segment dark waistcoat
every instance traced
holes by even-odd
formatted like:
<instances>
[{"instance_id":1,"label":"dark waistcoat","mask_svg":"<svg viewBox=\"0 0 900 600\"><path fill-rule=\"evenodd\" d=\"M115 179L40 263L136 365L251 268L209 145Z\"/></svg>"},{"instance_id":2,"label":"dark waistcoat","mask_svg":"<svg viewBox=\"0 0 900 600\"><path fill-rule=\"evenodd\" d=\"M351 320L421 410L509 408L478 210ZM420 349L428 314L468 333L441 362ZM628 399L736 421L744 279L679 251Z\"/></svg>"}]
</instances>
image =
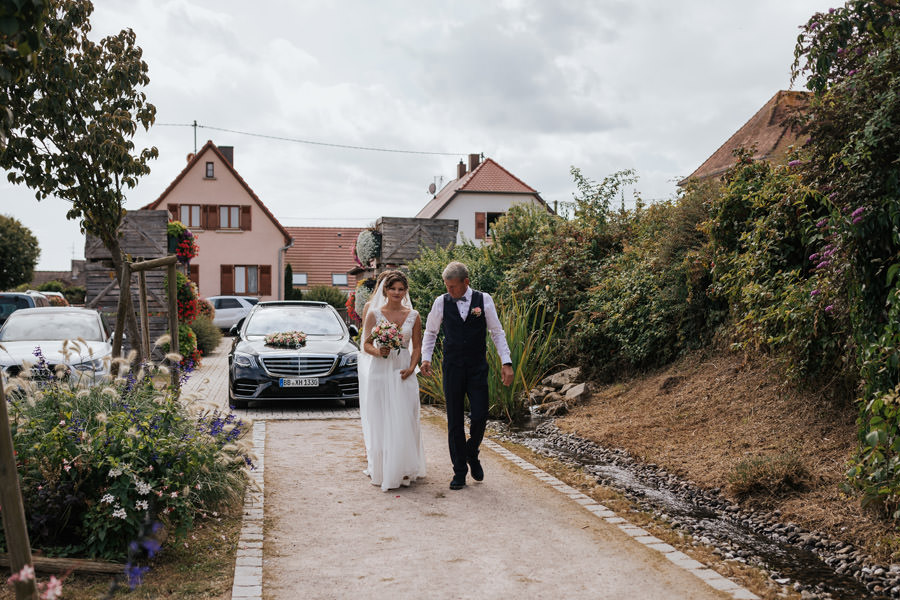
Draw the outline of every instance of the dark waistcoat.
<instances>
[{"instance_id":1,"label":"dark waistcoat","mask_svg":"<svg viewBox=\"0 0 900 600\"><path fill-rule=\"evenodd\" d=\"M444 332L443 353L443 362L457 365L474 366L486 363L486 334L487 330L484 312L483 293L473 290L472 298L469 309L469 313L464 321L461 317L455 300L448 294L444 294L444 306L442 327ZM471 312L476 308L481 309L478 317Z\"/></svg>"}]
</instances>

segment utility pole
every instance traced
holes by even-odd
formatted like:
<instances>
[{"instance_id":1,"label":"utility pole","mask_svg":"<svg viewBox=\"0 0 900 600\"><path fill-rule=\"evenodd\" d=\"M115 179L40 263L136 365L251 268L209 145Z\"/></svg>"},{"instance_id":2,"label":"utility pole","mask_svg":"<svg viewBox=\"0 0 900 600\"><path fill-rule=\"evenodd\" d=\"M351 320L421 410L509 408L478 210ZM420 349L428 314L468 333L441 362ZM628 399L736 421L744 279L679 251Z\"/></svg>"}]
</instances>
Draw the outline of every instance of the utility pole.
<instances>
[{"instance_id":1,"label":"utility pole","mask_svg":"<svg viewBox=\"0 0 900 600\"><path fill-rule=\"evenodd\" d=\"M197 129L198 125L196 120L193 121L194 139L194 154L196 154L197 150Z\"/></svg>"}]
</instances>

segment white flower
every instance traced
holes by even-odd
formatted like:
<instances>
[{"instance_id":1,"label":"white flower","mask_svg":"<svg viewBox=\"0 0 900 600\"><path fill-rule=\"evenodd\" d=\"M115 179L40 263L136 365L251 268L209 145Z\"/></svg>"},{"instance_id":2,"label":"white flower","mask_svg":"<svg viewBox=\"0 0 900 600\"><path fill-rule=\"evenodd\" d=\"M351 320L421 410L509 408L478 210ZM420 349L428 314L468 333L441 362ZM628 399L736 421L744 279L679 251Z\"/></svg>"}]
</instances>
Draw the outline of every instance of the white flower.
<instances>
[{"instance_id":1,"label":"white flower","mask_svg":"<svg viewBox=\"0 0 900 600\"><path fill-rule=\"evenodd\" d=\"M149 506L148 502L145 500L141 500L137 501L135 506L137 510L146 510L150 507Z\"/></svg>"},{"instance_id":2,"label":"white flower","mask_svg":"<svg viewBox=\"0 0 900 600\"><path fill-rule=\"evenodd\" d=\"M109 477L115 478L121 476L123 473L123 469L120 467L115 467L109 471Z\"/></svg>"},{"instance_id":3,"label":"white flower","mask_svg":"<svg viewBox=\"0 0 900 600\"><path fill-rule=\"evenodd\" d=\"M107 493L101 498L100 502L102 503L109 504L113 503L115 499L112 495Z\"/></svg>"},{"instance_id":4,"label":"white flower","mask_svg":"<svg viewBox=\"0 0 900 600\"><path fill-rule=\"evenodd\" d=\"M146 495L150 493L151 489L150 485L140 480L135 479L135 485L137 490L140 495Z\"/></svg>"},{"instance_id":5,"label":"white flower","mask_svg":"<svg viewBox=\"0 0 900 600\"><path fill-rule=\"evenodd\" d=\"M113 511L112 516L115 517L125 520L127 517L127 513L123 508L119 507L118 507Z\"/></svg>"}]
</instances>

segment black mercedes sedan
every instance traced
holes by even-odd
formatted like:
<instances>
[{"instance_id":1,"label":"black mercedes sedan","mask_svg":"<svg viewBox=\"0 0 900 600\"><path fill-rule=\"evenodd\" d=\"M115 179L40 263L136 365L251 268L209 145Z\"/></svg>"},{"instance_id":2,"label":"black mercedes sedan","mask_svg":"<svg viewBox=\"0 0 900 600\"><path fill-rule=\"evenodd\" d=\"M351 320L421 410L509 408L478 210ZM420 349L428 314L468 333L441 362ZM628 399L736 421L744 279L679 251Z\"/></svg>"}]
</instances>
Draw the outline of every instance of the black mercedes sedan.
<instances>
[{"instance_id":1,"label":"black mercedes sedan","mask_svg":"<svg viewBox=\"0 0 900 600\"><path fill-rule=\"evenodd\" d=\"M350 339L357 334L355 326L347 326L333 307L324 302L292 301L277 301L258 303L244 319L235 326L232 348L228 356L229 370L229 398L231 406L244 409L252 401L303 400L317 400L338 399L348 406L357 406L359 401L359 388L357 366L359 347ZM302 332L306 342L300 347L280 344L277 335L291 333Z\"/></svg>"}]
</instances>

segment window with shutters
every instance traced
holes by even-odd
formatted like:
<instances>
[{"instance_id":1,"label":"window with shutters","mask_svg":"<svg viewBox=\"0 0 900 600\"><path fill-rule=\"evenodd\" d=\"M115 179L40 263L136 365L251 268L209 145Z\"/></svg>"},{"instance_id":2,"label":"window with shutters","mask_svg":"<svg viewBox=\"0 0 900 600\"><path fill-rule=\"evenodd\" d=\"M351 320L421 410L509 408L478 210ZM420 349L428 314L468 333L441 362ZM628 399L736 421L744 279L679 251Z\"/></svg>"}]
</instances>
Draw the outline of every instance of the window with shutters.
<instances>
[{"instance_id":1,"label":"window with shutters","mask_svg":"<svg viewBox=\"0 0 900 600\"><path fill-rule=\"evenodd\" d=\"M504 216L507 213L501 212L497 212L493 213L490 212L486 213L485 226L486 233L485 237L489 239L492 237L492 230L493 226L497 220Z\"/></svg>"},{"instance_id":2,"label":"window with shutters","mask_svg":"<svg viewBox=\"0 0 900 600\"><path fill-rule=\"evenodd\" d=\"M257 266L241 265L234 266L234 290L235 294L253 294L258 293L258 270Z\"/></svg>"},{"instance_id":3,"label":"window with shutters","mask_svg":"<svg viewBox=\"0 0 900 600\"><path fill-rule=\"evenodd\" d=\"M268 296L272 295L272 265L221 265L221 295L253 295Z\"/></svg>"},{"instance_id":4,"label":"window with shutters","mask_svg":"<svg viewBox=\"0 0 900 600\"><path fill-rule=\"evenodd\" d=\"M199 265L195 264L191 264L189 267L189 280L195 284L199 287Z\"/></svg>"},{"instance_id":5,"label":"window with shutters","mask_svg":"<svg viewBox=\"0 0 900 600\"><path fill-rule=\"evenodd\" d=\"M179 207L179 216L178 220L182 222L186 226L190 228L202 228L203 226L201 219L201 205L195 205L181 204Z\"/></svg>"},{"instance_id":6,"label":"window with shutters","mask_svg":"<svg viewBox=\"0 0 900 600\"><path fill-rule=\"evenodd\" d=\"M234 206L222 205L218 207L219 211L219 229L239 229L241 226L240 220L241 208L240 206Z\"/></svg>"},{"instance_id":7,"label":"window with shutters","mask_svg":"<svg viewBox=\"0 0 900 600\"><path fill-rule=\"evenodd\" d=\"M213 179L215 177L214 168L214 162L206 162L205 167L205 178L209 179Z\"/></svg>"}]
</instances>

